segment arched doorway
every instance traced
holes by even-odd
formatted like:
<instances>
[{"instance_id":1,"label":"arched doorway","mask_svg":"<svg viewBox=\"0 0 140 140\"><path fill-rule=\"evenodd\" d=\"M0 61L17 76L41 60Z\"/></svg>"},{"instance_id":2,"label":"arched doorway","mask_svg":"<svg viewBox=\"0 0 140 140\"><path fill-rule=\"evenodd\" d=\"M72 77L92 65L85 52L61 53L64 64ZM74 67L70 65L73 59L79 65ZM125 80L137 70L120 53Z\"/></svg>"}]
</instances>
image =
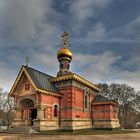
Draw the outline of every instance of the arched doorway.
<instances>
[{"instance_id":1,"label":"arched doorway","mask_svg":"<svg viewBox=\"0 0 140 140\"><path fill-rule=\"evenodd\" d=\"M37 109L36 108L32 108L31 110L30 108L30 113L31 123L31 127L33 124L33 120L37 118Z\"/></svg>"},{"instance_id":2,"label":"arched doorway","mask_svg":"<svg viewBox=\"0 0 140 140\"><path fill-rule=\"evenodd\" d=\"M26 98L28 99L24 99L20 101L20 106L22 109L22 119L27 120L27 125L28 125L32 126L34 121L35 118L36 120L37 116L37 109L35 107L33 100Z\"/></svg>"}]
</instances>

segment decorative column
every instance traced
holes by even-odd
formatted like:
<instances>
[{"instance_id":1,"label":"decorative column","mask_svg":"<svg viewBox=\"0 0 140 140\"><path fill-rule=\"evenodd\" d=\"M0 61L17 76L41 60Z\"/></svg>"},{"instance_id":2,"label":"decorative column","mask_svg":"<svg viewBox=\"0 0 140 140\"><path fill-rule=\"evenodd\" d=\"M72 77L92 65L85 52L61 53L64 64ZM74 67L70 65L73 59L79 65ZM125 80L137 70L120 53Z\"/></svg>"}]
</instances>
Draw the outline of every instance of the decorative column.
<instances>
[{"instance_id":1,"label":"decorative column","mask_svg":"<svg viewBox=\"0 0 140 140\"><path fill-rule=\"evenodd\" d=\"M16 119L20 119L21 121L22 117L22 110L21 109L17 109L16 112Z\"/></svg>"},{"instance_id":2,"label":"decorative column","mask_svg":"<svg viewBox=\"0 0 140 140\"><path fill-rule=\"evenodd\" d=\"M41 120L44 119L44 108L40 107L42 108L38 108L37 111L37 119Z\"/></svg>"}]
</instances>

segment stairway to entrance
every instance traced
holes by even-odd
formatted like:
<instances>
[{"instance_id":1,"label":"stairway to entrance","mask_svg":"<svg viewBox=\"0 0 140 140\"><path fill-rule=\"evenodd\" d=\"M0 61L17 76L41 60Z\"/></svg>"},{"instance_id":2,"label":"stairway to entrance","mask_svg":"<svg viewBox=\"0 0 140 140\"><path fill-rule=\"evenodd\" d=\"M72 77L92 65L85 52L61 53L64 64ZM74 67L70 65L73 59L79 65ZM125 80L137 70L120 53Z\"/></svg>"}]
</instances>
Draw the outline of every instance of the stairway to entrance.
<instances>
[{"instance_id":1,"label":"stairway to entrance","mask_svg":"<svg viewBox=\"0 0 140 140\"><path fill-rule=\"evenodd\" d=\"M18 127L9 128L7 131L7 133L21 134L29 134L31 129L33 128L30 126L20 126Z\"/></svg>"}]
</instances>

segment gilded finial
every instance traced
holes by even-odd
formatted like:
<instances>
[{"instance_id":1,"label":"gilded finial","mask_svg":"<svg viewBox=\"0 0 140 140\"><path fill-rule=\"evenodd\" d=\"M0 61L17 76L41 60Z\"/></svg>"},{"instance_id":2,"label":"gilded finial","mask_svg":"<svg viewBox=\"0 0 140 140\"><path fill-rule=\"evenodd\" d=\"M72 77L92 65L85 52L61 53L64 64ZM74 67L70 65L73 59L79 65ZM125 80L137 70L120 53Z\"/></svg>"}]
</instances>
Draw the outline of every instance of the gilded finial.
<instances>
[{"instance_id":1,"label":"gilded finial","mask_svg":"<svg viewBox=\"0 0 140 140\"><path fill-rule=\"evenodd\" d=\"M64 32L62 36L63 46L64 48L68 48L69 47L68 42L68 33L66 32Z\"/></svg>"},{"instance_id":2,"label":"gilded finial","mask_svg":"<svg viewBox=\"0 0 140 140\"><path fill-rule=\"evenodd\" d=\"M61 35L62 39L63 47L62 47L58 50L57 55L58 60L62 60L62 58L64 58L70 61L72 60L72 53L70 49L69 50L68 41L68 33L66 32L64 32L62 36Z\"/></svg>"}]
</instances>

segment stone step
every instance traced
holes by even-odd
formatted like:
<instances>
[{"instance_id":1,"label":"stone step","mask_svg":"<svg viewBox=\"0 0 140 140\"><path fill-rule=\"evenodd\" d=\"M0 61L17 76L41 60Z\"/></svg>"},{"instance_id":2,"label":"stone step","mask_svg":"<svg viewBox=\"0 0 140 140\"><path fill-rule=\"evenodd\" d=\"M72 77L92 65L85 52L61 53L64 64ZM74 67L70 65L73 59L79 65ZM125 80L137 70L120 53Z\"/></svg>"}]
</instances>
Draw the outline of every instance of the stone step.
<instances>
[{"instance_id":1,"label":"stone step","mask_svg":"<svg viewBox=\"0 0 140 140\"><path fill-rule=\"evenodd\" d=\"M33 128L30 126L21 126L19 127L14 127L10 128L7 130L0 130L0 132L2 132L14 134L36 134L40 132L38 132Z\"/></svg>"},{"instance_id":2,"label":"stone step","mask_svg":"<svg viewBox=\"0 0 140 140\"><path fill-rule=\"evenodd\" d=\"M23 127L15 127L8 129L8 131L6 132L11 133L25 133L23 134L27 133L26 134L30 132L30 128L31 129L33 128L25 126Z\"/></svg>"}]
</instances>

